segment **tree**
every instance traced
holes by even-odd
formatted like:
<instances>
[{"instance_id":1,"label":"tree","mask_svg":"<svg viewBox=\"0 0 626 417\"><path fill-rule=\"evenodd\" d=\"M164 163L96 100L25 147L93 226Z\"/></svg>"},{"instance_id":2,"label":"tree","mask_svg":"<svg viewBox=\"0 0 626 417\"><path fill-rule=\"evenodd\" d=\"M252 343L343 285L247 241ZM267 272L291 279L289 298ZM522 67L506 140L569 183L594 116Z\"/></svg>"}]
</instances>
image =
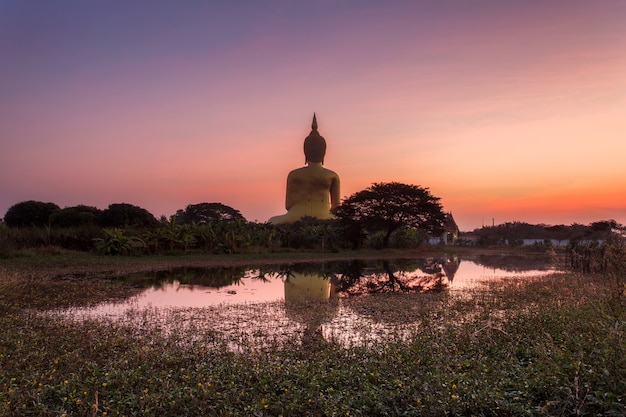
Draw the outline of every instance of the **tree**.
<instances>
[{"instance_id":1,"label":"tree","mask_svg":"<svg viewBox=\"0 0 626 417\"><path fill-rule=\"evenodd\" d=\"M590 227L593 233L599 235L603 235L609 236L613 230L619 229L618 223L614 220L606 220L604 221L599 221L591 223Z\"/></svg>"},{"instance_id":2,"label":"tree","mask_svg":"<svg viewBox=\"0 0 626 417\"><path fill-rule=\"evenodd\" d=\"M158 225L158 222L152 214L145 209L140 207L125 203L110 204L109 207L103 211L100 217L100 222L103 227L125 227L129 226L144 227L149 227Z\"/></svg>"},{"instance_id":3,"label":"tree","mask_svg":"<svg viewBox=\"0 0 626 417\"><path fill-rule=\"evenodd\" d=\"M53 213L50 218L50 221L53 226L65 227L93 226L97 224L102 212L99 208L82 205L72 207L66 207Z\"/></svg>"},{"instance_id":4,"label":"tree","mask_svg":"<svg viewBox=\"0 0 626 417\"><path fill-rule=\"evenodd\" d=\"M336 209L335 214L343 224L353 228L355 224L369 231L384 231L382 246L387 247L392 233L402 227L414 228L430 233L441 234L443 230L445 215L439 202L440 199L431 195L427 188L395 182L388 183L375 183L371 186L350 196Z\"/></svg>"},{"instance_id":5,"label":"tree","mask_svg":"<svg viewBox=\"0 0 626 417\"><path fill-rule=\"evenodd\" d=\"M14 227L32 226L41 227L49 224L51 214L59 210L59 206L50 202L42 202L30 200L15 204L7 210L4 219L7 226Z\"/></svg>"},{"instance_id":6,"label":"tree","mask_svg":"<svg viewBox=\"0 0 626 417\"><path fill-rule=\"evenodd\" d=\"M202 224L226 221L240 220L245 221L244 216L237 210L229 206L219 203L205 203L193 204L187 206L185 210L178 210L176 214L176 220L178 224L190 224L194 223L198 224Z\"/></svg>"}]
</instances>

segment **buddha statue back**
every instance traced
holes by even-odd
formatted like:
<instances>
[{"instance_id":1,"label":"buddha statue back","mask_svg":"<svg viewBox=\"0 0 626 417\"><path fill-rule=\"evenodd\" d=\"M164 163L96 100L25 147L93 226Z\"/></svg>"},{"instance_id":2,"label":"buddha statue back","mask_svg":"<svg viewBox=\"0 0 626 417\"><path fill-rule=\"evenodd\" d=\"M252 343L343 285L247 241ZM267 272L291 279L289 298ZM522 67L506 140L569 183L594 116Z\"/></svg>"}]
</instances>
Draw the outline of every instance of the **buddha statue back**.
<instances>
[{"instance_id":1,"label":"buddha statue back","mask_svg":"<svg viewBox=\"0 0 626 417\"><path fill-rule=\"evenodd\" d=\"M283 215L275 216L269 219L269 223L276 224L292 223L304 217L314 217L320 219L333 219L331 210L339 205L340 197L340 180L338 174L322 166L326 151L326 141L319 133L315 114L314 113L311 132L304 140L304 149L306 166L293 170L288 174L287 181L285 206L287 213Z\"/></svg>"}]
</instances>

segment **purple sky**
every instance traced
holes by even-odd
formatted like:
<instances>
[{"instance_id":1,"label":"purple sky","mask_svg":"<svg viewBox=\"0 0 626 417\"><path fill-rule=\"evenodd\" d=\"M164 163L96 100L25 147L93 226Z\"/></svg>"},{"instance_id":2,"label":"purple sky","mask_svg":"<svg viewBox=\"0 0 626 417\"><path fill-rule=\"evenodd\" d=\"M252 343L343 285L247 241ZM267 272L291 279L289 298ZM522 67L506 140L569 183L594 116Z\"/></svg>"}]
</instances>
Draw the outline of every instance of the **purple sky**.
<instances>
[{"instance_id":1,"label":"purple sky","mask_svg":"<svg viewBox=\"0 0 626 417\"><path fill-rule=\"evenodd\" d=\"M325 165L340 174L344 198L376 182L397 181L428 187L454 215L462 230L509 221L555 224L587 223L610 218L626 224L626 35L626 1L494 1L241 1L219 2L193 1L0 1L0 217L12 205L25 200L51 201L62 207L83 204L104 208L113 203L126 202L146 208L158 217L199 202L221 202L240 210L247 219L261 221L283 212L285 180L288 171L303 165L302 143L309 131L313 111L318 114L319 130L329 143Z\"/></svg>"}]
</instances>

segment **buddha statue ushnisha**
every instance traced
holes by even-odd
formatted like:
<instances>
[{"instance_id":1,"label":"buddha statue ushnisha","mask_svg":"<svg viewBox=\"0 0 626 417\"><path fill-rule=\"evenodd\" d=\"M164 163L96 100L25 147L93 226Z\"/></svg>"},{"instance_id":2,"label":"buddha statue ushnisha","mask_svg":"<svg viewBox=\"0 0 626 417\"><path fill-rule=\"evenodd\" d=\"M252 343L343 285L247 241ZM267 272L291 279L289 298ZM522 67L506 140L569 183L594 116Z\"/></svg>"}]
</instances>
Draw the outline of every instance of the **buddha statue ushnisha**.
<instances>
[{"instance_id":1,"label":"buddha statue ushnisha","mask_svg":"<svg viewBox=\"0 0 626 417\"><path fill-rule=\"evenodd\" d=\"M304 140L305 167L296 169L288 173L286 191L286 201L285 206L287 210L286 214L272 217L268 221L273 224L279 224L292 223L304 217L314 217L320 219L330 219L335 218L330 211L339 205L340 199L340 180L338 174L333 171L322 167L326 150L326 141L319 133L315 114L314 113L311 132Z\"/></svg>"}]
</instances>

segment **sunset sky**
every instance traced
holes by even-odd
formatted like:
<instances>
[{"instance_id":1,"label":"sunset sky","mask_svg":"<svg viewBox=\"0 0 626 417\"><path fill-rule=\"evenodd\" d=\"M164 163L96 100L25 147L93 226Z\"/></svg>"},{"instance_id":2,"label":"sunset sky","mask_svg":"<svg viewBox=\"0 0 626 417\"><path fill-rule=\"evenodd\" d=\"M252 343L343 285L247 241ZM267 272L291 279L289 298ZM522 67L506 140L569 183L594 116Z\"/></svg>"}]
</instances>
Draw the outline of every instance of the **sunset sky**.
<instances>
[{"instance_id":1,"label":"sunset sky","mask_svg":"<svg viewBox=\"0 0 626 417\"><path fill-rule=\"evenodd\" d=\"M189 204L217 201L237 209L249 220L262 222L284 211L286 173L305 164L302 146L316 112L320 131L329 145L324 165L340 174L343 198L378 182L397 181L429 188L464 231L510 221L552 224L588 223L611 218L626 224L626 0L533 0L521 1L451 0L370 1L366 0L98 1L66 0L62 1L0 0L0 218L11 205L27 200L53 202L62 207L84 204L104 209L111 203L130 203L167 217Z\"/></svg>"}]
</instances>

